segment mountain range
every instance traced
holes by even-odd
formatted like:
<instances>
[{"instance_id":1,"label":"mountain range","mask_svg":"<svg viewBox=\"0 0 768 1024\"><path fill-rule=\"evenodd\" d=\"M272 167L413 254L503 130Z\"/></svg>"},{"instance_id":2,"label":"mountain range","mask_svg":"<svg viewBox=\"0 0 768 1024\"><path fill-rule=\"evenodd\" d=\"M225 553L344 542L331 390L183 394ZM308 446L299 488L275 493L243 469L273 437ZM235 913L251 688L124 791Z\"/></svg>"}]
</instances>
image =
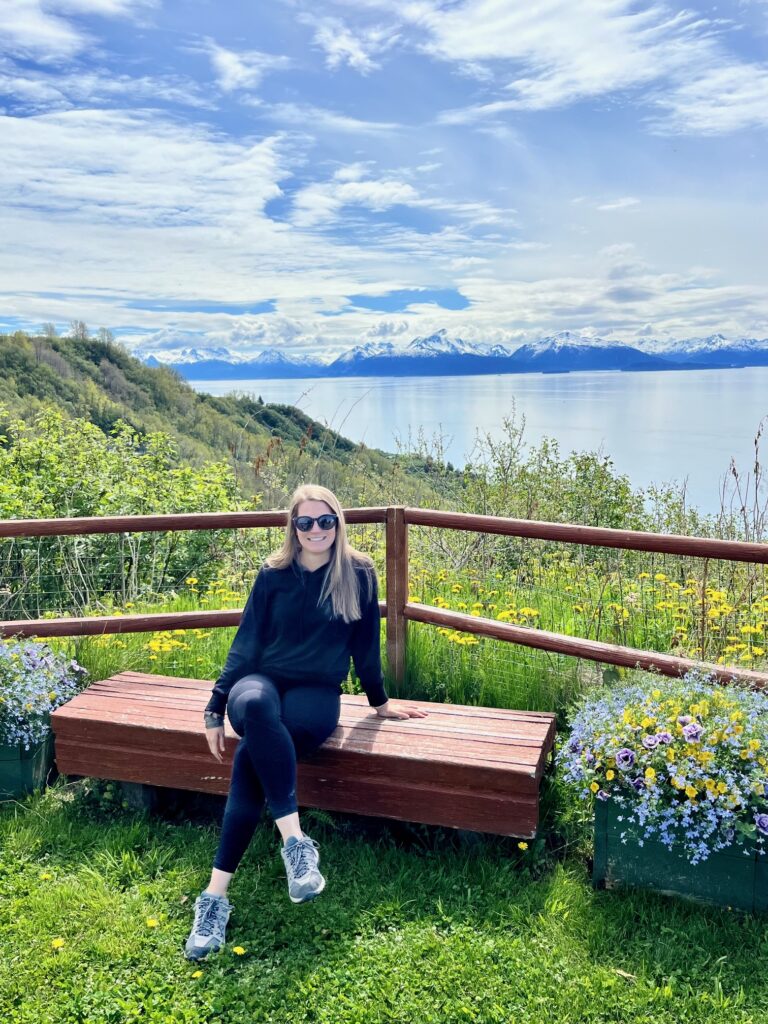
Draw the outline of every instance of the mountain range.
<instances>
[{"instance_id":1,"label":"mountain range","mask_svg":"<svg viewBox=\"0 0 768 1024\"><path fill-rule=\"evenodd\" d=\"M497 344L492 346L449 337L445 328L429 336L416 338L403 347L388 341L372 341L345 352L330 362L290 356L276 349L268 349L251 359L243 359L220 347L213 349L182 348L167 352L152 352L151 343L134 353L149 366L169 365L189 380L238 380L365 376L429 376L540 372L547 373L605 370L627 371L722 368L768 365L768 338L727 340L721 333L674 342L642 337L634 346L565 330L513 349Z\"/></svg>"}]
</instances>

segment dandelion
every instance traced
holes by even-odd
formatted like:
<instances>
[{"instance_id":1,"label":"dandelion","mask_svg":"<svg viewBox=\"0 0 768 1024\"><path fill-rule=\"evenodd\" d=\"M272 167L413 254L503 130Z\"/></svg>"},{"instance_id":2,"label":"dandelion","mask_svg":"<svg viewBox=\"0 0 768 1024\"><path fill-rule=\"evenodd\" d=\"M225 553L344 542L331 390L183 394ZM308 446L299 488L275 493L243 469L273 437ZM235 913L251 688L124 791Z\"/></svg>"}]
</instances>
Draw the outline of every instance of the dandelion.
<instances>
[{"instance_id":1,"label":"dandelion","mask_svg":"<svg viewBox=\"0 0 768 1024\"><path fill-rule=\"evenodd\" d=\"M51 945L54 950L58 950L64 947L65 943L64 939L60 937L52 939Z\"/></svg>"},{"instance_id":2,"label":"dandelion","mask_svg":"<svg viewBox=\"0 0 768 1024\"><path fill-rule=\"evenodd\" d=\"M147 917L145 922L148 928L155 928L159 926L159 920L153 917Z\"/></svg>"},{"instance_id":3,"label":"dandelion","mask_svg":"<svg viewBox=\"0 0 768 1024\"><path fill-rule=\"evenodd\" d=\"M192 978L199 978L203 976L203 971L198 969L198 970L194 971L191 975Z\"/></svg>"},{"instance_id":4,"label":"dandelion","mask_svg":"<svg viewBox=\"0 0 768 1024\"><path fill-rule=\"evenodd\" d=\"M236 955L241 956L246 953L245 947L240 946L233 947L233 951Z\"/></svg>"},{"instance_id":5,"label":"dandelion","mask_svg":"<svg viewBox=\"0 0 768 1024\"><path fill-rule=\"evenodd\" d=\"M42 872L39 876L40 880L46 881L51 880L53 876L48 872Z\"/></svg>"},{"instance_id":6,"label":"dandelion","mask_svg":"<svg viewBox=\"0 0 768 1024\"><path fill-rule=\"evenodd\" d=\"M520 841L517 845L519 850L524 851L528 850L529 846L528 842Z\"/></svg>"}]
</instances>

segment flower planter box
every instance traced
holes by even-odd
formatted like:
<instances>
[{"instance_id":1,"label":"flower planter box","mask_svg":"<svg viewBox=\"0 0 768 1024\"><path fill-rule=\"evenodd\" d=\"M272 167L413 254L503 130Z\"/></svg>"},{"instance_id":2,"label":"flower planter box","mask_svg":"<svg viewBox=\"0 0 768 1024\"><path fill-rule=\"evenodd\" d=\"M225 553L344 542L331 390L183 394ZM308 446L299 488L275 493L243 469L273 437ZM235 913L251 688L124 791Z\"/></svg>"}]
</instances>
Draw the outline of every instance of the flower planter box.
<instances>
[{"instance_id":1,"label":"flower planter box","mask_svg":"<svg viewBox=\"0 0 768 1024\"><path fill-rule=\"evenodd\" d=\"M616 820L623 810L614 803L595 801L595 840L593 874L593 884L600 888L636 887L707 903L750 911L764 911L768 909L768 855L759 855L752 848L739 845L712 854L703 862L693 865L682 855L669 849L657 840L645 840L642 847L629 834L625 844L621 839L621 833L629 830L626 822Z\"/></svg>"},{"instance_id":2,"label":"flower planter box","mask_svg":"<svg viewBox=\"0 0 768 1024\"><path fill-rule=\"evenodd\" d=\"M0 745L0 799L18 798L44 786L53 760L53 737L50 733L46 739L26 751L21 744L13 746Z\"/></svg>"}]
</instances>

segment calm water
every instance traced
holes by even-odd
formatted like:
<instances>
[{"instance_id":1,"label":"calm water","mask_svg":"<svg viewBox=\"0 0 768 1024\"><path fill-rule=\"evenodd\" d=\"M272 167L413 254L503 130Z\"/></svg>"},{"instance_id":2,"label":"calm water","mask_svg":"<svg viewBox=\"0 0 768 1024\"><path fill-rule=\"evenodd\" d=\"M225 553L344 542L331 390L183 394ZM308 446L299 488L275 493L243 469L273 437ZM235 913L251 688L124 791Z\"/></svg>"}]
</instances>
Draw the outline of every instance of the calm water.
<instances>
[{"instance_id":1,"label":"calm water","mask_svg":"<svg viewBox=\"0 0 768 1024\"><path fill-rule=\"evenodd\" d=\"M234 392L263 397L263 401L294 404L307 414L353 440L392 452L421 428L429 437L439 432L445 437L446 457L459 467L465 463L477 430L500 436L503 418L514 413L525 418L525 440L532 445L545 436L556 438L564 452L602 449L637 488L673 480L687 480L690 502L706 512L720 508L719 486L733 456L744 473L752 468L753 439L762 417L768 415L768 367L729 370L636 373L598 372L557 375L540 374L425 378L361 378L322 380L230 381L192 382L195 388L218 396Z\"/></svg>"}]
</instances>

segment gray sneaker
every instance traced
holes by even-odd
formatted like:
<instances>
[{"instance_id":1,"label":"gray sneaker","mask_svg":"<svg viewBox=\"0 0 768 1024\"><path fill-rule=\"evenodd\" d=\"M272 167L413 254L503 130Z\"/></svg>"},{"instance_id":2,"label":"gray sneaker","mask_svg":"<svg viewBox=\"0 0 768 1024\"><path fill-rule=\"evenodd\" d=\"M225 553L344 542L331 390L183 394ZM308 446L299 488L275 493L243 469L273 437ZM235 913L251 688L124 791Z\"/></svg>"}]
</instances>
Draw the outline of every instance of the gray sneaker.
<instances>
[{"instance_id":1,"label":"gray sneaker","mask_svg":"<svg viewBox=\"0 0 768 1024\"><path fill-rule=\"evenodd\" d=\"M217 951L224 945L226 926L233 908L226 897L217 897L204 891L195 901L195 915L193 927L185 946L185 957L192 960L201 960L211 952Z\"/></svg>"},{"instance_id":2,"label":"gray sneaker","mask_svg":"<svg viewBox=\"0 0 768 1024\"><path fill-rule=\"evenodd\" d=\"M281 853L285 866L288 880L289 896L293 903L302 903L313 899L321 893L325 886L325 879L318 870L319 860L318 844L305 835L300 841L291 836L282 848Z\"/></svg>"}]
</instances>

